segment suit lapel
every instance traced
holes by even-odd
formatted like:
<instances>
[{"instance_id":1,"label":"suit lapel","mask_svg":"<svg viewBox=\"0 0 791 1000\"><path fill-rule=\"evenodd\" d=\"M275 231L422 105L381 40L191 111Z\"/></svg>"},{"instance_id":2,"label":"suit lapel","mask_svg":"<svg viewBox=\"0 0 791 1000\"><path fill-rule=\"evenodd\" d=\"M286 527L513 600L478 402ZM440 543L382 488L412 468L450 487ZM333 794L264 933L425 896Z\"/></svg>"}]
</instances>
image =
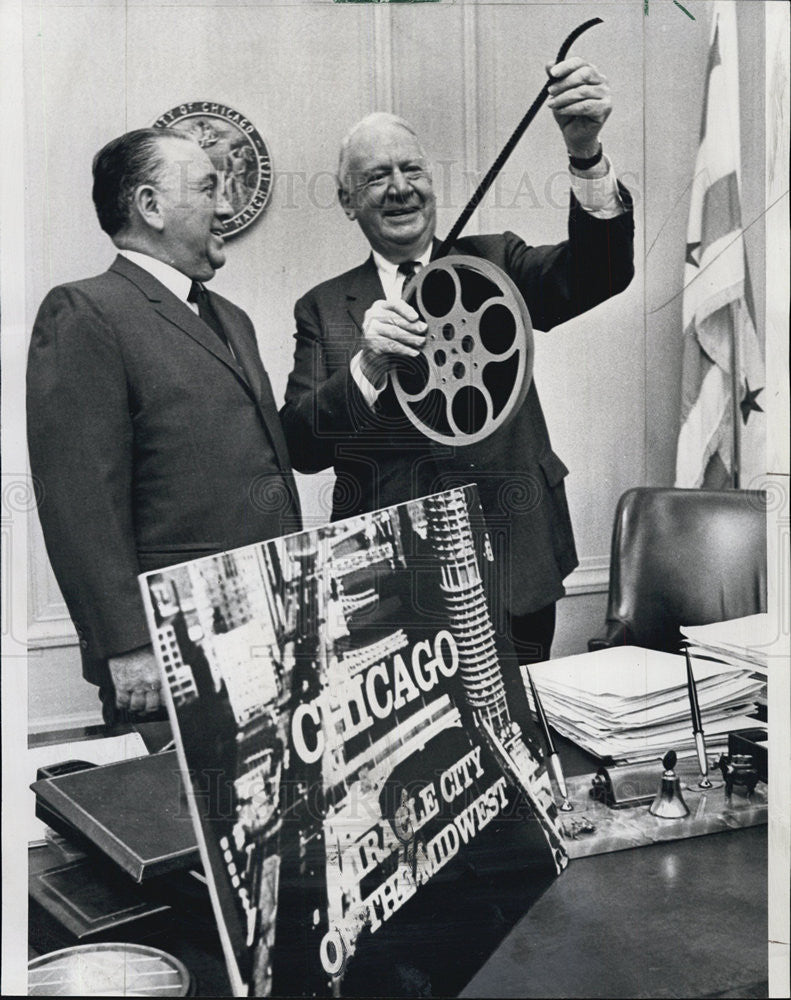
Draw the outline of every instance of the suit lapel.
<instances>
[{"instance_id":1,"label":"suit lapel","mask_svg":"<svg viewBox=\"0 0 791 1000\"><path fill-rule=\"evenodd\" d=\"M247 390L252 388L247 374L247 370L239 355L233 338L228 335L224 324L224 330L236 355L235 359L219 339L216 333L195 313L185 304L168 293L168 299L157 304L155 308L161 316L178 327L207 350L233 372Z\"/></svg>"},{"instance_id":2,"label":"suit lapel","mask_svg":"<svg viewBox=\"0 0 791 1000\"><path fill-rule=\"evenodd\" d=\"M239 330L233 317L222 300L209 291L212 304L235 354L247 377L247 381L259 409L272 446L281 469L286 470L290 468L286 443L283 435L277 408L269 380L263 365L257 348L247 335Z\"/></svg>"},{"instance_id":3,"label":"suit lapel","mask_svg":"<svg viewBox=\"0 0 791 1000\"><path fill-rule=\"evenodd\" d=\"M436 255L442 244L442 241L434 237L432 241L432 248L430 256L430 263L437 259ZM462 253L460 252L454 243L449 250L447 255Z\"/></svg>"},{"instance_id":4,"label":"suit lapel","mask_svg":"<svg viewBox=\"0 0 791 1000\"><path fill-rule=\"evenodd\" d=\"M220 298L207 289L211 304L226 336L237 361L237 366L241 378L251 390L257 401L260 397L262 378L262 368L259 356L254 346L245 335L237 329L236 321Z\"/></svg>"},{"instance_id":5,"label":"suit lapel","mask_svg":"<svg viewBox=\"0 0 791 1000\"><path fill-rule=\"evenodd\" d=\"M122 256L118 256L110 269L131 281L149 300L156 312L171 324L175 325L220 361L232 370L244 385L248 386L247 378L241 367L223 346L212 329L184 302L177 297L148 272Z\"/></svg>"},{"instance_id":6,"label":"suit lapel","mask_svg":"<svg viewBox=\"0 0 791 1000\"><path fill-rule=\"evenodd\" d=\"M347 309L358 330L362 332L364 314L374 301L384 298L384 290L372 255L360 266L352 277L347 292Z\"/></svg>"},{"instance_id":7,"label":"suit lapel","mask_svg":"<svg viewBox=\"0 0 791 1000\"><path fill-rule=\"evenodd\" d=\"M187 304L174 295L146 270L119 255L109 269L128 279L146 296L157 313L192 338L234 373L244 388L253 398L262 416L265 428L275 455L282 470L290 469L287 450L271 388L256 350L245 335L237 330L235 320L218 297L209 292L215 310L236 356L235 360L221 343L215 334Z\"/></svg>"}]
</instances>

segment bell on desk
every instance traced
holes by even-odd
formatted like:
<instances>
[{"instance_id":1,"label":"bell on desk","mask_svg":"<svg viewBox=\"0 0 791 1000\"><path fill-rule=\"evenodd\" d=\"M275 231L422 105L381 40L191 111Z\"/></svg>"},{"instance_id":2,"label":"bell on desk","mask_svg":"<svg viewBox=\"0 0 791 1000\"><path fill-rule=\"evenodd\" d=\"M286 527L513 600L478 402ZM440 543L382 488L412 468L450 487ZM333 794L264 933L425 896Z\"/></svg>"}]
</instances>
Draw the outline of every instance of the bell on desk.
<instances>
[{"instance_id":1,"label":"bell on desk","mask_svg":"<svg viewBox=\"0 0 791 1000\"><path fill-rule=\"evenodd\" d=\"M653 802L649 808L650 813L660 818L682 818L689 815L690 811L683 798L679 779L673 769L677 760L676 752L670 749L663 759L663 765L665 769L661 779L660 788Z\"/></svg>"}]
</instances>

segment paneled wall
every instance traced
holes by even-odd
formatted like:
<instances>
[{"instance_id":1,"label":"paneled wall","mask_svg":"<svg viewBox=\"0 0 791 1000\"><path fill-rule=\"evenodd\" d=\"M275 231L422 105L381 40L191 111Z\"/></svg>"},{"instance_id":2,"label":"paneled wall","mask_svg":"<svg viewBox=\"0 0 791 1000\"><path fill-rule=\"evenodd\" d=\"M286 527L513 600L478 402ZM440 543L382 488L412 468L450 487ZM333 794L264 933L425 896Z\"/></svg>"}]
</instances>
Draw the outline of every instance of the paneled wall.
<instances>
[{"instance_id":1,"label":"paneled wall","mask_svg":"<svg viewBox=\"0 0 791 1000\"><path fill-rule=\"evenodd\" d=\"M439 204L439 232L444 232L544 81L544 67L570 29L595 13L606 21L576 45L609 76L616 107L603 135L606 150L637 198L638 272L628 291L591 314L537 337L536 377L556 450L572 470L567 485L582 563L561 606L556 653L581 651L603 621L612 516L619 495L631 485L672 483L679 394L682 279L688 191L696 150L710 5L694 3L695 22L672 4L653 2L646 18L642 2L335 4L331 2L261 2L136 0L83 4L45 0L24 7L26 221L24 247L28 330L43 295L52 285L104 270L114 251L95 221L90 198L90 160L100 145L123 130L146 125L183 100L212 100L232 106L250 118L270 146L276 178L265 215L229 244L229 261L212 286L245 308L253 319L277 397L281 401L291 363L294 301L311 285L359 262L368 251L361 235L337 207L332 176L341 137L354 120L375 109L392 109L414 122L433 160ZM29 523L30 717L35 729L96 717L95 694L79 678L78 658L67 616L49 570L36 516ZM564 236L568 186L563 145L550 113L541 113L471 224L469 232L513 229L531 242L555 242ZM745 220L760 216L763 193L763 9L739 10L742 56L742 128ZM325 476L299 478L308 524L328 517L331 481ZM762 311L763 235L759 222L747 234L758 308Z\"/></svg>"}]
</instances>

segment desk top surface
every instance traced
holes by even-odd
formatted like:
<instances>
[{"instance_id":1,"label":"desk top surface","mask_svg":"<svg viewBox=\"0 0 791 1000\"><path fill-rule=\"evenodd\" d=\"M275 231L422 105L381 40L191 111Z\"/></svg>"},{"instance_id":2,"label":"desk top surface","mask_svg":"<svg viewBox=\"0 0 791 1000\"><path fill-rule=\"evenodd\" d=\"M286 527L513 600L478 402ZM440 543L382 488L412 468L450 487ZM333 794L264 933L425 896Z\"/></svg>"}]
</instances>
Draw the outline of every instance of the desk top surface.
<instances>
[{"instance_id":1,"label":"desk top surface","mask_svg":"<svg viewBox=\"0 0 791 1000\"><path fill-rule=\"evenodd\" d=\"M465 997L701 997L723 996L756 997L767 995L767 908L766 901L767 827L754 828L574 860L517 924L460 994Z\"/></svg>"}]
</instances>

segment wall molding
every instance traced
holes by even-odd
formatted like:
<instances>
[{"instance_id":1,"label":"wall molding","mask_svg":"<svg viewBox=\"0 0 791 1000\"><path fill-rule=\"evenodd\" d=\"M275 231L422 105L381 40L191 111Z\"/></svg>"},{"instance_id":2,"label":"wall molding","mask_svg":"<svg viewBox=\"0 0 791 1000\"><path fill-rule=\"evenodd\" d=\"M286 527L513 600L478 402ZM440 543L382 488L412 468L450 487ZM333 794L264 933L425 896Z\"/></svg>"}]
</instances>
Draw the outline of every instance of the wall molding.
<instances>
[{"instance_id":1,"label":"wall molding","mask_svg":"<svg viewBox=\"0 0 791 1000\"><path fill-rule=\"evenodd\" d=\"M392 12L388 5L377 5L373 10L374 83L375 110L392 112L394 104L394 81L392 51Z\"/></svg>"},{"instance_id":2,"label":"wall molding","mask_svg":"<svg viewBox=\"0 0 791 1000\"><path fill-rule=\"evenodd\" d=\"M565 581L566 597L597 593L607 593L609 585L609 556L594 556L581 559L580 564ZM31 622L28 627L28 646L30 650L58 647L69 647L78 645L76 634L69 616L41 617Z\"/></svg>"},{"instance_id":3,"label":"wall molding","mask_svg":"<svg viewBox=\"0 0 791 1000\"><path fill-rule=\"evenodd\" d=\"M35 510L30 510L27 521L28 551L28 645L60 645L76 643L76 637L67 608L56 581L47 556L42 530Z\"/></svg>"},{"instance_id":4,"label":"wall molding","mask_svg":"<svg viewBox=\"0 0 791 1000\"><path fill-rule=\"evenodd\" d=\"M97 698L97 709L93 711L84 711L39 717L29 722L28 735L37 735L43 733L57 732L61 730L78 729L89 726L102 725L103 721L101 710Z\"/></svg>"},{"instance_id":5,"label":"wall molding","mask_svg":"<svg viewBox=\"0 0 791 1000\"><path fill-rule=\"evenodd\" d=\"M479 100L478 21L477 5L473 4L464 4L462 10L462 33L463 56L462 61L463 83L462 94L464 141L464 169L474 172L478 170L480 153L479 142L479 127L480 117ZM468 235L480 233L480 224L479 213L475 212L465 228Z\"/></svg>"},{"instance_id":6,"label":"wall molding","mask_svg":"<svg viewBox=\"0 0 791 1000\"><path fill-rule=\"evenodd\" d=\"M566 596L572 596L595 593L607 593L609 588L610 557L606 556L599 556L585 557L580 560L580 564L565 581Z\"/></svg>"},{"instance_id":7,"label":"wall molding","mask_svg":"<svg viewBox=\"0 0 791 1000\"><path fill-rule=\"evenodd\" d=\"M33 621L28 624L28 649L32 650L59 647L78 646L78 641L75 630L70 618L66 616Z\"/></svg>"}]
</instances>

